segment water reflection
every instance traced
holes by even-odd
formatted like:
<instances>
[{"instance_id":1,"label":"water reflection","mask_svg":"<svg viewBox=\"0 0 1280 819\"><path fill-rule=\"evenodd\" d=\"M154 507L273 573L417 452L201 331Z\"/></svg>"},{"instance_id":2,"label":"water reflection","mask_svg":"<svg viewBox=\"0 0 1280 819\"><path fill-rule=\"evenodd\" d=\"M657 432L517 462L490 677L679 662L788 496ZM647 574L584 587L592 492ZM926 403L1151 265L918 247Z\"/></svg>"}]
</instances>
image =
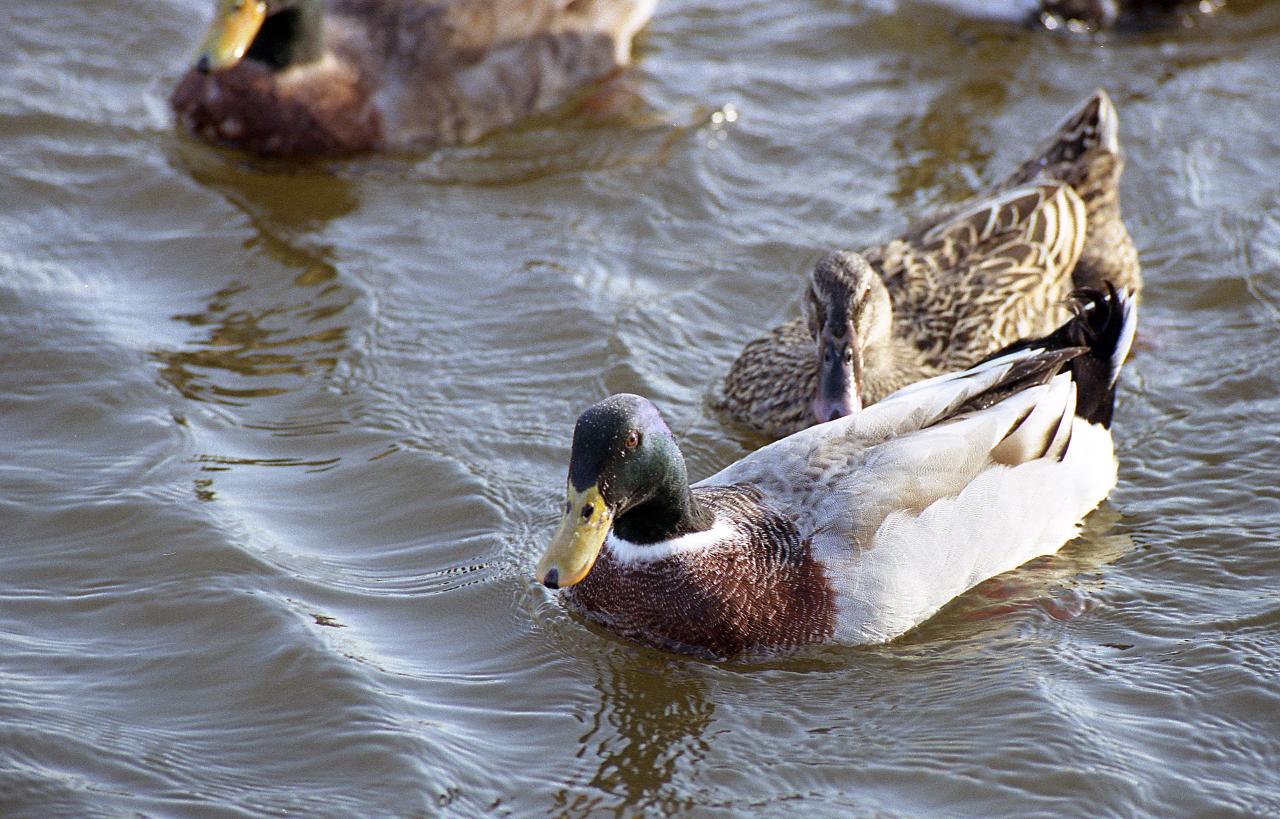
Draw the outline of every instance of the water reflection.
<instances>
[{"instance_id":1,"label":"water reflection","mask_svg":"<svg viewBox=\"0 0 1280 819\"><path fill-rule=\"evenodd\" d=\"M335 274L332 268L310 268L294 280L296 288L283 294L295 296L298 301L264 305L248 284L236 281L214 292L201 312L173 315L172 319L198 329L200 333L185 349L154 350L151 357L162 364L160 376L187 399L243 406L249 399L282 394L290 389L295 379L331 371L347 348L347 326L336 321L354 299L341 288L325 285Z\"/></svg>"},{"instance_id":2,"label":"water reflection","mask_svg":"<svg viewBox=\"0 0 1280 819\"><path fill-rule=\"evenodd\" d=\"M353 409L336 383L343 362L350 363L352 326L367 318L352 311L361 293L344 281L334 261L335 248L315 238L332 221L357 209L354 186L320 166L286 167L176 140L168 159L175 169L220 196L244 217L232 220L232 240L209 272L216 284L199 309L170 314L169 319L180 328L179 342L148 352L159 365L159 378L193 404L188 408L199 449L189 460L200 470L191 488L199 502L232 501L247 509L255 498L286 492L302 497L293 472L318 473L336 469L350 449L347 443L332 436L351 428ZM245 467L286 467L273 477L234 475ZM225 278L217 264L236 271Z\"/></svg>"},{"instance_id":3,"label":"water reflection","mask_svg":"<svg viewBox=\"0 0 1280 819\"><path fill-rule=\"evenodd\" d=\"M174 169L205 187L216 191L249 217L261 236L269 242L278 233L294 236L317 229L327 223L352 212L359 203L355 182L344 178L322 163L290 163L254 158L175 137L168 158Z\"/></svg>"},{"instance_id":4,"label":"water reflection","mask_svg":"<svg viewBox=\"0 0 1280 819\"><path fill-rule=\"evenodd\" d=\"M639 71L626 71L562 107L524 120L516 127L500 130L474 144L437 149L424 156L370 156L346 167L363 179L387 176L410 183L483 185L507 185L525 183L555 175L618 169L631 166L663 167L672 159L682 142L713 119L715 113L705 105L683 101L655 100Z\"/></svg>"},{"instance_id":5,"label":"water reflection","mask_svg":"<svg viewBox=\"0 0 1280 819\"><path fill-rule=\"evenodd\" d=\"M923 113L905 112L893 128L892 147L899 161L895 163L896 186L891 196L897 206L910 212L923 205L921 195L927 195L930 202L954 202L971 195L989 178L986 171L998 141L993 132L993 124L1010 99L1014 78L1035 46L1035 39L1020 32L1005 34L989 31L968 38L973 42L954 44L965 48L966 58L947 62L956 72L929 101ZM1053 119L1040 123L1027 123L1026 132L1014 136L1025 144L1027 156L1056 123Z\"/></svg>"},{"instance_id":6,"label":"water reflection","mask_svg":"<svg viewBox=\"0 0 1280 819\"><path fill-rule=\"evenodd\" d=\"M600 695L600 705L589 731L581 738L578 755L600 760L596 771L586 786L558 792L555 804L568 815L585 815L612 808L618 815L654 812L660 815L689 814L698 803L686 789L671 787L706 755L709 746L704 736L715 712L700 665L667 658L647 650L628 650L607 658L598 667L600 677L595 686ZM602 804L604 797L612 804Z\"/></svg>"},{"instance_id":7,"label":"water reflection","mask_svg":"<svg viewBox=\"0 0 1280 819\"><path fill-rule=\"evenodd\" d=\"M356 297L340 283L332 246L317 243L313 237L326 223L353 212L359 202L353 185L320 165L272 163L175 138L168 159L175 169L208 188L216 191L247 218L253 231L240 253L228 258L228 265L246 272L213 292L201 311L177 314L170 317L200 331L184 348L154 351L152 356L163 364L161 377L188 399L243 407L252 399L279 395L296 388L299 381L330 373L348 350L348 326L342 317Z\"/></svg>"}]
</instances>

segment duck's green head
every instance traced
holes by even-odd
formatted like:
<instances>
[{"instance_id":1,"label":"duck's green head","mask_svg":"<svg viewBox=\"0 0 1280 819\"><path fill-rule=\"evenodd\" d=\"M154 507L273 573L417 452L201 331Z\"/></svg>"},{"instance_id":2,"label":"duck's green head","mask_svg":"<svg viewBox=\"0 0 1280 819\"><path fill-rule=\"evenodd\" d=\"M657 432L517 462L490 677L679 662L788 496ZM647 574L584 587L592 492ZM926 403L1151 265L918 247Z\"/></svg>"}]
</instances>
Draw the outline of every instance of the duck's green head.
<instances>
[{"instance_id":1,"label":"duck's green head","mask_svg":"<svg viewBox=\"0 0 1280 819\"><path fill-rule=\"evenodd\" d=\"M811 401L811 410L815 423L821 423L845 416L861 409L865 353L870 348L888 340L891 330L892 309L889 295L880 277L860 254L836 250L820 260L810 275L804 306L810 334L814 341L818 375L816 392Z\"/></svg>"},{"instance_id":2,"label":"duck's green head","mask_svg":"<svg viewBox=\"0 0 1280 819\"><path fill-rule=\"evenodd\" d=\"M196 64L197 71L207 73L233 67L243 59L253 60L275 70L318 60L323 52L322 19L323 9L322 0L218 0L213 20L202 44Z\"/></svg>"},{"instance_id":3,"label":"duck's green head","mask_svg":"<svg viewBox=\"0 0 1280 819\"><path fill-rule=\"evenodd\" d=\"M590 407L578 419L573 436L564 515L536 571L537 580L554 589L578 584L590 572L610 531L633 543L646 544L710 525L702 521L689 491L685 462L672 433L653 403L639 396L620 393Z\"/></svg>"}]
</instances>

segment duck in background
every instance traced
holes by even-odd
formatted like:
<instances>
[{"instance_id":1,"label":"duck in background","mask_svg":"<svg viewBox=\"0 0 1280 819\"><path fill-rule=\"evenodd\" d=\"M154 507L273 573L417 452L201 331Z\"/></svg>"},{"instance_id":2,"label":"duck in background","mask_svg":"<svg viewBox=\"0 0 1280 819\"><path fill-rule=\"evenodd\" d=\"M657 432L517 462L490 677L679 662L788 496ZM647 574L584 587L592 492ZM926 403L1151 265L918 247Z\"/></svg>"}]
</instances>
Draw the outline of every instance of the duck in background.
<instances>
[{"instance_id":1,"label":"duck in background","mask_svg":"<svg viewBox=\"0 0 1280 819\"><path fill-rule=\"evenodd\" d=\"M968 370L913 384L860 413L813 427L765 447L691 487L675 438L652 403L636 395L614 395L583 412L574 430L563 519L535 573L539 583L564 590L569 605L617 633L664 648L716 657L763 653L814 643L866 644L886 641L922 622L955 596L988 578L1059 549L1116 484L1117 467L1110 433L1116 382L1137 325L1134 299L1109 287L1107 294L1083 290L1075 304L1076 315L1048 337L1023 342Z\"/></svg>"},{"instance_id":2,"label":"duck in background","mask_svg":"<svg viewBox=\"0 0 1280 819\"><path fill-rule=\"evenodd\" d=\"M712 403L730 419L774 439L861 409L909 383L966 367L1014 340L1047 333L1066 317L1069 293L1080 287L1099 289L1108 281L1136 295L1142 286L1137 251L1121 218L1118 185L1123 168L1116 109L1107 94L1099 89L1065 119L1031 157L992 190L913 224L902 236L858 252L829 253L812 271L804 295L802 314L748 343L732 365Z\"/></svg>"},{"instance_id":3,"label":"duck in background","mask_svg":"<svg viewBox=\"0 0 1280 819\"><path fill-rule=\"evenodd\" d=\"M1196 13L1210 13L1223 6L1226 0L1041 0L1041 8L1036 19L1047 28L1054 29L1064 27L1070 30L1094 32L1109 29L1141 30L1170 24Z\"/></svg>"},{"instance_id":4,"label":"duck in background","mask_svg":"<svg viewBox=\"0 0 1280 819\"><path fill-rule=\"evenodd\" d=\"M632 39L653 13L657 0L241 0L220 0L198 58L174 90L170 100L180 124L201 139L263 155L283 157L332 156L367 150L396 149L469 142L522 117L561 104L585 86L630 63Z\"/></svg>"},{"instance_id":5,"label":"duck in background","mask_svg":"<svg viewBox=\"0 0 1280 819\"><path fill-rule=\"evenodd\" d=\"M1212 13L1225 5L1226 0L934 0L934 2L973 17L1037 25L1052 30L1064 30L1081 33L1109 30L1139 31L1170 25L1190 19L1191 15Z\"/></svg>"}]
</instances>

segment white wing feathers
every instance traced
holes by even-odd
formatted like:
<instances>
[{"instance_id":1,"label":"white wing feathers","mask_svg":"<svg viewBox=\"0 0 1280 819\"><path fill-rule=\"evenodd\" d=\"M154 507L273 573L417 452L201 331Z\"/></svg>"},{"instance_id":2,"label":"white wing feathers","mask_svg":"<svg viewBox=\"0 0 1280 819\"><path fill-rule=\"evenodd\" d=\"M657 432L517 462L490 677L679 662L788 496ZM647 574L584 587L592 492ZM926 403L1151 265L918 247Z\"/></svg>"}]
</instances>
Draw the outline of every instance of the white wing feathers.
<instances>
[{"instance_id":1,"label":"white wing feathers","mask_svg":"<svg viewBox=\"0 0 1280 819\"><path fill-rule=\"evenodd\" d=\"M1116 466L1109 431L1078 418L1072 418L1071 444L1061 462L1055 457L1036 458L1013 467L993 465L981 470L957 495L939 498L923 510L900 508L889 511L870 535L868 547L855 551L835 538L814 537L813 554L823 562L833 587L841 591L838 639L854 643L880 642L893 638L931 616L947 602L983 580L1012 569L1036 557L1055 552L1076 534L1082 517L1104 499L1116 481Z\"/></svg>"},{"instance_id":2,"label":"white wing feathers","mask_svg":"<svg viewBox=\"0 0 1280 819\"><path fill-rule=\"evenodd\" d=\"M919 382L852 416L813 427L770 445L706 480L701 485L755 484L779 510L787 510L842 600L837 625L839 640L858 643L884 641L902 633L978 582L1057 549L1074 536L1084 515L1104 499L1116 481L1116 465L1109 431L1075 415L1076 386L1066 371L984 408L947 417L971 399L998 384L1018 363L1046 353L1024 349L966 371Z\"/></svg>"},{"instance_id":3,"label":"white wing feathers","mask_svg":"<svg viewBox=\"0 0 1280 819\"><path fill-rule=\"evenodd\" d=\"M1072 427L1075 389L1068 374L1059 375L1046 385L1032 387L988 409L900 437L892 438L868 449L862 465L840 489L845 492L844 509L822 528L840 533L863 548L875 548L876 532L889 514L898 511L921 513L939 500L957 497L985 471L1018 466L1051 453L1054 441L1064 445ZM984 510L976 510L978 519L989 517Z\"/></svg>"},{"instance_id":4,"label":"white wing feathers","mask_svg":"<svg viewBox=\"0 0 1280 819\"><path fill-rule=\"evenodd\" d=\"M983 363L967 370L926 379L902 389L874 405L844 418L809 428L768 445L702 481L697 485L714 486L746 482L758 483L768 492L777 479L803 474L816 475L826 468L847 472L854 461L861 459L868 448L928 427L974 396L1000 382L1017 362L1037 356L1037 351L1023 350ZM781 484L779 492L788 488Z\"/></svg>"}]
</instances>

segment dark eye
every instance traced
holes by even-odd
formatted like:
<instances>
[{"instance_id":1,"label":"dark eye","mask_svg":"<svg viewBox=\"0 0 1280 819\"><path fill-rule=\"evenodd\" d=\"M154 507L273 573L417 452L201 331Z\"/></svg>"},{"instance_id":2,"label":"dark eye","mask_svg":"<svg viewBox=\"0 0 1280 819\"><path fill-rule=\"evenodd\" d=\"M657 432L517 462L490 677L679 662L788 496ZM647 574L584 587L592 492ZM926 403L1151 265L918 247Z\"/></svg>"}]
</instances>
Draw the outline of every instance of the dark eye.
<instances>
[{"instance_id":1,"label":"dark eye","mask_svg":"<svg viewBox=\"0 0 1280 819\"><path fill-rule=\"evenodd\" d=\"M625 446L629 449L634 449L640 444L640 433L636 430L631 430L628 435L625 442Z\"/></svg>"},{"instance_id":2,"label":"dark eye","mask_svg":"<svg viewBox=\"0 0 1280 819\"><path fill-rule=\"evenodd\" d=\"M593 514L594 510L594 506L590 504L586 504L583 508L581 512L581 516L584 521L590 520Z\"/></svg>"}]
</instances>

